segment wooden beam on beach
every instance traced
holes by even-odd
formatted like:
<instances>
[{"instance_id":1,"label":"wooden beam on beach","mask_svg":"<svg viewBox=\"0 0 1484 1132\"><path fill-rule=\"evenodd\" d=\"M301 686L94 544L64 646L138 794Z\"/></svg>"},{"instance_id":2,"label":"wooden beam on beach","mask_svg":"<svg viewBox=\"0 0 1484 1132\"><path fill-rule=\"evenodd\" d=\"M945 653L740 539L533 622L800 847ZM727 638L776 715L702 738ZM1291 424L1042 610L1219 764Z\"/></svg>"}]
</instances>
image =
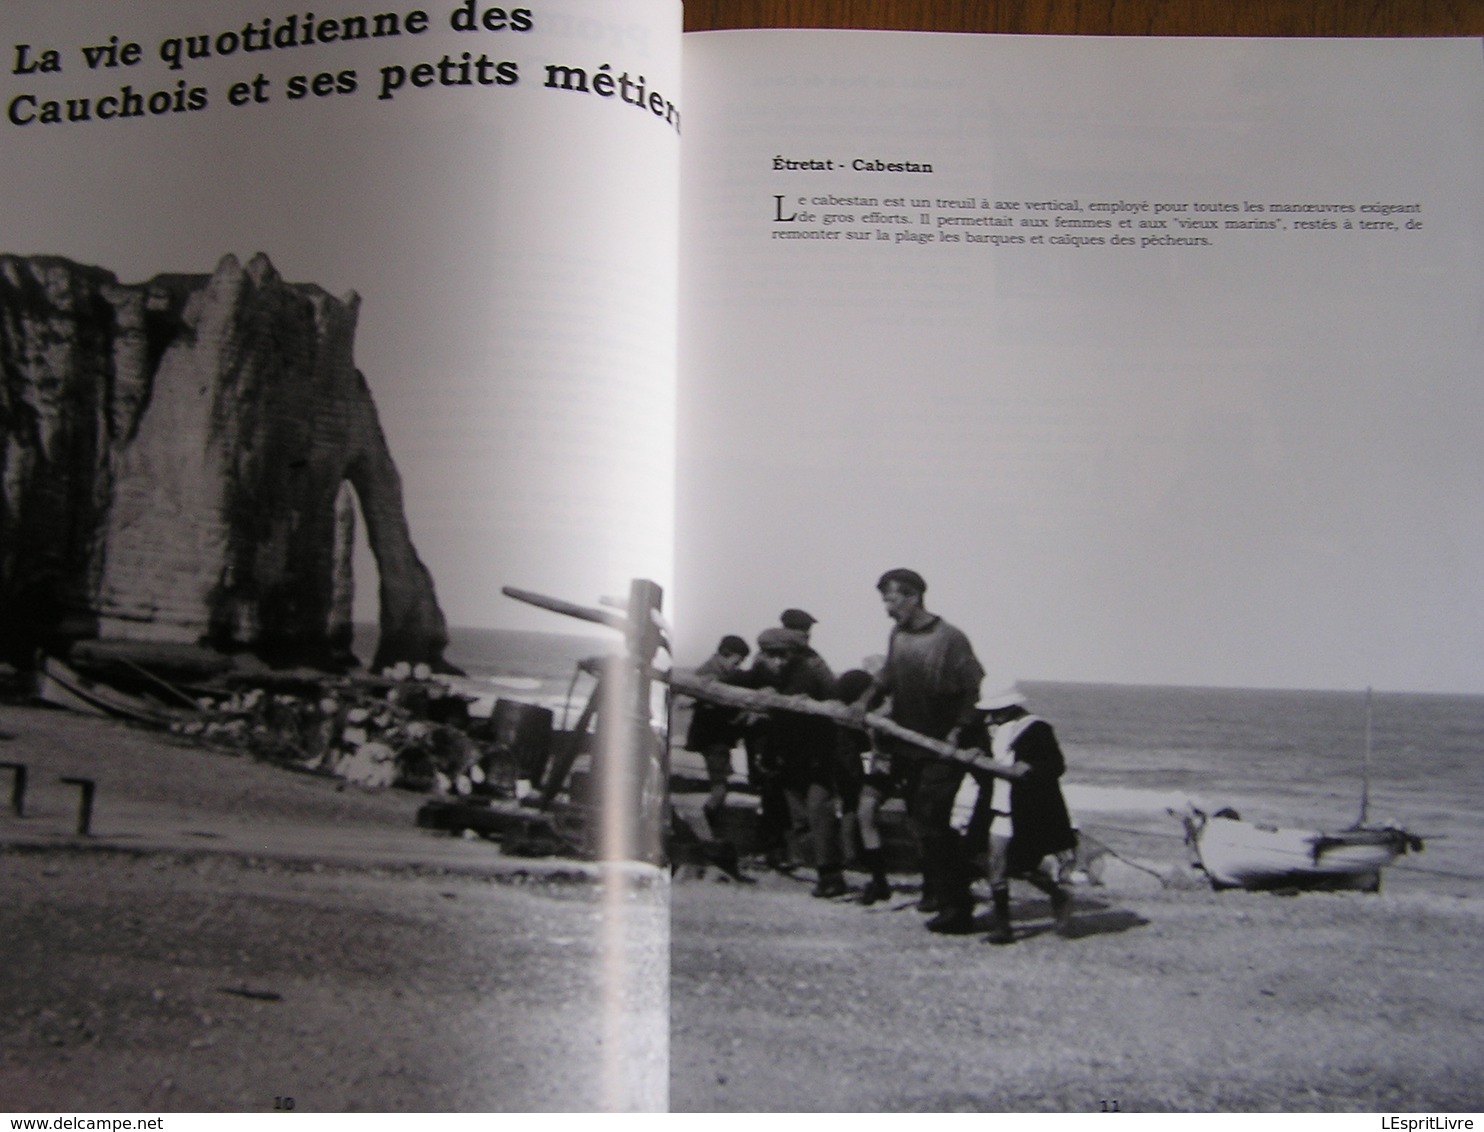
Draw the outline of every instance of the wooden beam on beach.
<instances>
[{"instance_id":1,"label":"wooden beam on beach","mask_svg":"<svg viewBox=\"0 0 1484 1132\"><path fill-rule=\"evenodd\" d=\"M200 707L194 699L180 689L136 663L126 658L121 657L120 661L123 665L166 691L186 705L193 711L199 711Z\"/></svg>"},{"instance_id":2,"label":"wooden beam on beach","mask_svg":"<svg viewBox=\"0 0 1484 1132\"><path fill-rule=\"evenodd\" d=\"M505 596L561 614L625 631L629 628L628 618L608 610L580 605L560 599L505 585L501 591Z\"/></svg>"},{"instance_id":3,"label":"wooden beam on beach","mask_svg":"<svg viewBox=\"0 0 1484 1132\"><path fill-rule=\"evenodd\" d=\"M662 609L663 589L650 579L631 579L626 615L508 586L501 588L504 595L557 613L617 629L625 635L626 660L608 666L592 696L569 749L559 753L543 791L543 807L551 804L589 721L596 718L593 782L605 820L588 830L598 835L597 853L603 860L640 860L659 865L665 861L662 814L665 803L665 790L651 788L652 781L669 782L668 749L656 740L651 721L651 690L656 652L669 647Z\"/></svg>"},{"instance_id":4,"label":"wooden beam on beach","mask_svg":"<svg viewBox=\"0 0 1484 1132\"><path fill-rule=\"evenodd\" d=\"M903 753L956 761L990 776L1013 780L1018 776L1015 770L994 762L986 752L977 748L959 748L902 726L884 715L873 713L863 714L851 706L838 701L821 701L802 695L784 695L775 691L742 688L712 680L703 680L673 672L667 677L673 691L722 706L763 713L782 711L829 719L844 726L884 735L909 745L916 750Z\"/></svg>"}]
</instances>

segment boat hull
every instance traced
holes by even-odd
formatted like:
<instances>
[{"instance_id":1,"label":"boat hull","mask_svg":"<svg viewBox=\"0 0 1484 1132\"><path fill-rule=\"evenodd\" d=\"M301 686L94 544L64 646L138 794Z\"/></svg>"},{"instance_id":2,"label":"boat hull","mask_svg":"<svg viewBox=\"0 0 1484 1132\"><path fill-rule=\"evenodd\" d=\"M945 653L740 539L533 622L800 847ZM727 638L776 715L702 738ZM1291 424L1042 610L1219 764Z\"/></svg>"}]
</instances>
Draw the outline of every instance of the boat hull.
<instances>
[{"instance_id":1,"label":"boat hull","mask_svg":"<svg viewBox=\"0 0 1484 1132\"><path fill-rule=\"evenodd\" d=\"M107 717L120 718L156 726L164 726L190 715L127 694L88 679L57 659L47 657L36 674L33 696L38 700L56 707Z\"/></svg>"},{"instance_id":2,"label":"boat hull","mask_svg":"<svg viewBox=\"0 0 1484 1132\"><path fill-rule=\"evenodd\" d=\"M1261 825L1226 817L1187 820L1187 838L1214 888L1304 888L1378 890L1381 871L1410 849L1422 849L1421 841L1402 830L1388 827L1362 828L1332 832Z\"/></svg>"}]
</instances>

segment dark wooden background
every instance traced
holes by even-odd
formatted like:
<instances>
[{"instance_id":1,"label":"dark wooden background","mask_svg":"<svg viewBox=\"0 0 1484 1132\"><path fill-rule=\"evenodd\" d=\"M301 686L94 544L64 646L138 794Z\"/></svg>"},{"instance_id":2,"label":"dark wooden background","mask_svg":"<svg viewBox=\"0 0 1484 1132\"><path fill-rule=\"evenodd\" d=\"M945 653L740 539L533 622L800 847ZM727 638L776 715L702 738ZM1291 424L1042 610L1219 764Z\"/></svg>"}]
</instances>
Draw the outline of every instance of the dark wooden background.
<instances>
[{"instance_id":1,"label":"dark wooden background","mask_svg":"<svg viewBox=\"0 0 1484 1132\"><path fill-rule=\"evenodd\" d=\"M1330 36L1484 36L1484 0L978 0L685 0L685 30L751 27L825 27L1047 34L1117 35Z\"/></svg>"}]
</instances>

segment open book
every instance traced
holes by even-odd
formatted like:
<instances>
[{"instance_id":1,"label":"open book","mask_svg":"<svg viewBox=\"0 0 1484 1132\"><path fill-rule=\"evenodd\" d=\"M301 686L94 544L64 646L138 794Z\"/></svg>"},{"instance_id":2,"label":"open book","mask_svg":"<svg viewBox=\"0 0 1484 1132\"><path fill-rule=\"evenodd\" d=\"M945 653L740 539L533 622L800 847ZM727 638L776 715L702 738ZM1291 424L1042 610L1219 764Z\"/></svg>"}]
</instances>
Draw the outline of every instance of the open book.
<instances>
[{"instance_id":1,"label":"open book","mask_svg":"<svg viewBox=\"0 0 1484 1132\"><path fill-rule=\"evenodd\" d=\"M403 4L70 4L14 0L6 6L0 193L0 789L1 1016L0 1109L58 1112L825 1108L1437 1110L1480 1107L1469 1021L1484 1007L1474 939L1483 845L1477 827L1484 538L1481 349L1484 56L1477 41L1080 40L841 32L682 33L672 1ZM1072 904L1012 887L1015 949L921 929L919 881L947 849L994 871L979 825L1013 752L910 717L885 653L902 594L973 642L964 705L1003 691L1058 727L1079 848L1057 858ZM1344 824L1365 774L1367 805L1447 838L1437 873L1394 871L1385 904L1232 904L1191 880L1174 808L1190 796L1283 828ZM876 837L888 895L864 906L857 803L871 742L832 764L839 735L866 735L869 714L984 758L948 816L910 813L916 786L886 772ZM757 808L780 774L773 692L835 702L771 846ZM727 636L752 653L818 660L817 683L786 685L757 663L705 667ZM693 710L746 708L757 749L687 740ZM1437 978L1388 981L1376 938L1414 932ZM1297 970L1326 953L1370 999ZM1363 748L1357 690L1381 688Z\"/></svg>"}]
</instances>

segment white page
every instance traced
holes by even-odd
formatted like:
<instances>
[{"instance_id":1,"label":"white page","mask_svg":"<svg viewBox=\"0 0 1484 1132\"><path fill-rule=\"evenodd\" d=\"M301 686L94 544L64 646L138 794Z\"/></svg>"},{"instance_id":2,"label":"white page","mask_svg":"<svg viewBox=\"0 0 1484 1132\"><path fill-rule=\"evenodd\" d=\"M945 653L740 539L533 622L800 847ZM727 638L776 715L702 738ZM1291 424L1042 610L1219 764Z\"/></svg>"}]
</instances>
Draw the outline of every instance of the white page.
<instances>
[{"instance_id":1,"label":"white page","mask_svg":"<svg viewBox=\"0 0 1484 1132\"><path fill-rule=\"evenodd\" d=\"M0 254L61 257L135 286L162 275L211 276L230 255L240 267L262 254L284 280L359 299L352 350L400 481L401 516L453 639L441 658L470 673L460 691L518 701L536 683L523 654L471 657L468 646L495 631L538 632L557 654L623 651L622 634L502 596L507 585L592 608L627 596L632 578L671 585L680 5L660 0L602 7L563 0L516 6L448 1L425 6L22 2L5 5ZM471 985L451 1003L435 990L404 1018L341 1001L304 1024L332 1023L349 1045L281 1049L270 1034L225 1077L163 1067L148 1055L122 1076L113 1060L71 1087L43 1050L17 1069L2 1103L132 1108L337 1108L662 1107L665 1024L663 875L601 915L559 893L508 940L512 955L571 972L566 957L591 957L567 986L543 989L500 956L503 939L456 917L440 927L429 954L488 955L497 984ZM203 633L195 612L206 599L159 568L144 598L138 580L154 568L147 538L125 585L113 579L129 531L170 525L174 504L159 491L110 535L99 636L187 646ZM40 837L71 820L49 758L92 758L95 752L42 750L49 717L16 707L5 723L15 758L31 758L33 819L7 826L5 837ZM6 420L19 438L1 458L11 507L32 485L31 391L21 391ZM148 454L116 437L122 464L197 459L187 439L200 416L153 427ZM96 837L106 840L153 811L123 812L125 787L99 765ZM265 962L359 969L385 944L347 939L342 953L293 958L295 944ZM353 616L374 624L378 614L377 566L361 538ZM162 818L165 841L252 813L196 815L185 797L183 816ZM357 1061L360 1041L385 1051L405 1077ZM161 985L162 998L204 993L203 1015L213 1014L213 990ZM184 620L151 626L151 610L176 608ZM254 629L245 613L236 643L251 653ZM476 841L461 868L500 851ZM186 515L195 484L171 484ZM422 1030L427 1013L442 1010L447 1024ZM404 988L385 984L370 993L389 1001ZM305 1001L298 982L284 999Z\"/></svg>"}]
</instances>

